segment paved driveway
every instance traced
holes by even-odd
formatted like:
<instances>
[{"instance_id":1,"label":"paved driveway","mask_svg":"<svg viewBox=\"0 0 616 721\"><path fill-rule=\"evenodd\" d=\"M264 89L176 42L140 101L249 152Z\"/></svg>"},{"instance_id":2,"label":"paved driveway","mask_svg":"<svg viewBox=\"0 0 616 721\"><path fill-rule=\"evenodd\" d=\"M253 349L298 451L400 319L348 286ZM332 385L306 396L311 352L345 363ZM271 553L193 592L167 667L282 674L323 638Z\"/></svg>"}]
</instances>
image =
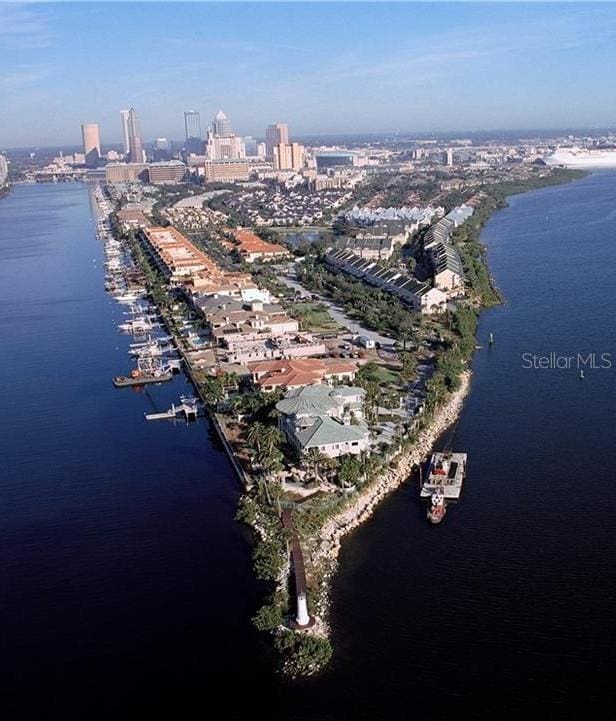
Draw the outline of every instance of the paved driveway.
<instances>
[{"instance_id":1,"label":"paved driveway","mask_svg":"<svg viewBox=\"0 0 616 721\"><path fill-rule=\"evenodd\" d=\"M394 344L394 339L367 328L348 316L342 308L334 303L326 297L307 290L298 282L294 276L286 275L279 275L278 280L289 287L301 293L302 297L310 297L315 294L321 302L326 306L329 314L334 320L354 334L366 336L383 346L388 346Z\"/></svg>"}]
</instances>

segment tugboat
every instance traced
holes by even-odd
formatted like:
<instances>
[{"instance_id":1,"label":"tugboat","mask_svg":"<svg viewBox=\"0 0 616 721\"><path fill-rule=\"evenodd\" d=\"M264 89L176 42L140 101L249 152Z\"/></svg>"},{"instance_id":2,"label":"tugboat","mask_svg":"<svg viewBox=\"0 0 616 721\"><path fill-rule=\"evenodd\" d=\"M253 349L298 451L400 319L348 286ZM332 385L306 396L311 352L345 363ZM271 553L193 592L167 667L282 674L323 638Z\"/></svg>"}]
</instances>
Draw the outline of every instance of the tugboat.
<instances>
[{"instance_id":1,"label":"tugboat","mask_svg":"<svg viewBox=\"0 0 616 721\"><path fill-rule=\"evenodd\" d=\"M435 525L440 523L443 519L446 513L446 505L445 498L441 490L436 490L431 497L431 503L427 511L427 518L429 522Z\"/></svg>"}]
</instances>

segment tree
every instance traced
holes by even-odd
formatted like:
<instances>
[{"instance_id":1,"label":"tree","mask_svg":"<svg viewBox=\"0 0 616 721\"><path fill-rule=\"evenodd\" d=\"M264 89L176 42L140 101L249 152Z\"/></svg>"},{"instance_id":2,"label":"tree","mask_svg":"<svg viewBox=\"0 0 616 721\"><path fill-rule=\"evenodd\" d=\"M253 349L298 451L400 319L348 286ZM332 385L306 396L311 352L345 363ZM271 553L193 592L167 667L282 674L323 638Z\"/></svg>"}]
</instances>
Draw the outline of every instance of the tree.
<instances>
[{"instance_id":1,"label":"tree","mask_svg":"<svg viewBox=\"0 0 616 721\"><path fill-rule=\"evenodd\" d=\"M312 473L317 481L321 481L321 471L323 466L327 460L327 456L320 451L318 447L311 447L304 455L304 459L308 467L312 469Z\"/></svg>"},{"instance_id":2,"label":"tree","mask_svg":"<svg viewBox=\"0 0 616 721\"><path fill-rule=\"evenodd\" d=\"M402 368L401 375L407 382L414 378L416 374L417 370L417 361L415 357L412 353L404 352L401 356L402 364Z\"/></svg>"},{"instance_id":3,"label":"tree","mask_svg":"<svg viewBox=\"0 0 616 721\"><path fill-rule=\"evenodd\" d=\"M225 398L225 391L220 378L207 377L201 385L204 397L208 405L215 407Z\"/></svg>"},{"instance_id":4,"label":"tree","mask_svg":"<svg viewBox=\"0 0 616 721\"><path fill-rule=\"evenodd\" d=\"M338 471L338 478L343 488L354 485L358 482L362 475L363 470L361 462L357 456L349 455L343 458Z\"/></svg>"}]
</instances>

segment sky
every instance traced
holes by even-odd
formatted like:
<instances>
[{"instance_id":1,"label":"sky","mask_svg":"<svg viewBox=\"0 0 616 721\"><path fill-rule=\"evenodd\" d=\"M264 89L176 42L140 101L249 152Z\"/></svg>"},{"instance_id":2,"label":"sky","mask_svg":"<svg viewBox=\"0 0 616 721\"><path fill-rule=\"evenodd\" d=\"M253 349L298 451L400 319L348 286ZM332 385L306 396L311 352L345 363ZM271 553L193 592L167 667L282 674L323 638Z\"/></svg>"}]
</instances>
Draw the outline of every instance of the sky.
<instances>
[{"instance_id":1,"label":"sky","mask_svg":"<svg viewBox=\"0 0 616 721\"><path fill-rule=\"evenodd\" d=\"M0 1L0 147L80 144L80 123L99 122L103 144L121 141L120 108L136 107L146 142L158 136L182 140L184 109L200 110L203 128L219 108L225 110L238 134L263 136L266 125L280 121L289 123L291 135L581 127L612 127L616 125L616 3L374 3L95 3L4 3Z\"/></svg>"}]
</instances>

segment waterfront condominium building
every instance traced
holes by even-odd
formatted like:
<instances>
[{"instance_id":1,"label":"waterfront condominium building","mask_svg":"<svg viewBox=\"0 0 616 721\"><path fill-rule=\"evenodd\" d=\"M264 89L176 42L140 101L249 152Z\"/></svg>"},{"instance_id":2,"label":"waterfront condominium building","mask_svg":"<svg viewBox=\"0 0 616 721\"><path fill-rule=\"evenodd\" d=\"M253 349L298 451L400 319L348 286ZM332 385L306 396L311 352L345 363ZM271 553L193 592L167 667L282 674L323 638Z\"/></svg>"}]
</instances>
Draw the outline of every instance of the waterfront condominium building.
<instances>
[{"instance_id":1,"label":"waterfront condominium building","mask_svg":"<svg viewBox=\"0 0 616 721\"><path fill-rule=\"evenodd\" d=\"M130 150L129 143L129 127L128 123L129 117L129 109L120 111L122 130L122 137L123 143L124 155L128 155Z\"/></svg>"},{"instance_id":2,"label":"waterfront condominium building","mask_svg":"<svg viewBox=\"0 0 616 721\"><path fill-rule=\"evenodd\" d=\"M288 125L284 123L276 123L267 127L266 132L266 158L272 162L274 159L274 147L281 144L287 145L289 142L289 134Z\"/></svg>"},{"instance_id":3,"label":"waterfront condominium building","mask_svg":"<svg viewBox=\"0 0 616 721\"><path fill-rule=\"evenodd\" d=\"M96 167L101 156L99 129L98 125L93 123L85 123L81 125L83 147L83 151L85 159L85 164L89 167Z\"/></svg>"},{"instance_id":4,"label":"waterfront condominium building","mask_svg":"<svg viewBox=\"0 0 616 721\"><path fill-rule=\"evenodd\" d=\"M199 112L192 110L184 111L186 141L185 148L187 153L198 155L202 152L202 136L201 131L200 116Z\"/></svg>"},{"instance_id":5,"label":"waterfront condominium building","mask_svg":"<svg viewBox=\"0 0 616 721\"><path fill-rule=\"evenodd\" d=\"M144 160L143 144L142 143L139 118L134 108L130 108L128 116L129 153L129 158L131 163L142 163Z\"/></svg>"}]
</instances>

